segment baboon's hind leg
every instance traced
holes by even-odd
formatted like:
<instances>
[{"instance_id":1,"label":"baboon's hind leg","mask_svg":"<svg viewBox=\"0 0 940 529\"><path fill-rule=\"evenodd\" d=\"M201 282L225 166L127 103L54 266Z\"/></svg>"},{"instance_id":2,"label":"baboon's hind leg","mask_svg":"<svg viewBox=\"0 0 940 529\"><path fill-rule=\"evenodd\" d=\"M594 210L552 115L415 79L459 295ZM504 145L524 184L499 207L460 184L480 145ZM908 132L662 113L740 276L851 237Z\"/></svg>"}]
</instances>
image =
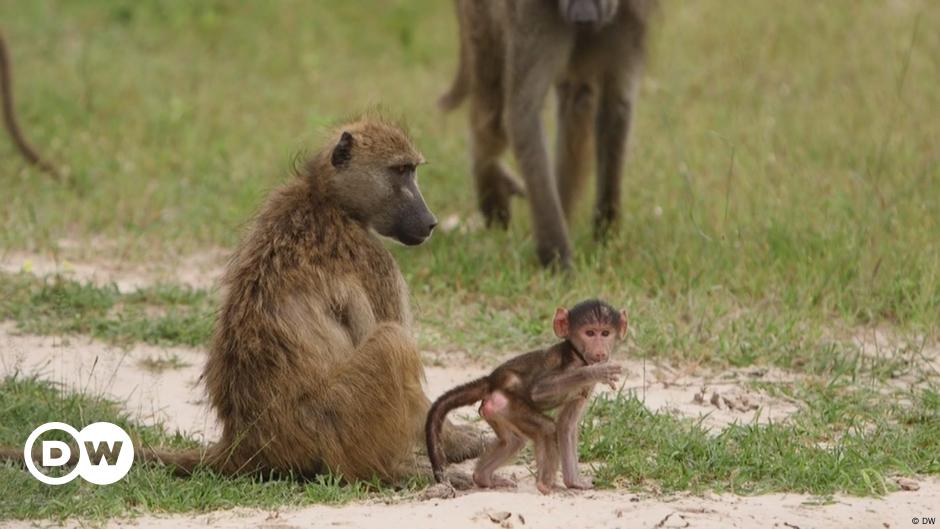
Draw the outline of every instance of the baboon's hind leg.
<instances>
[{"instance_id":1,"label":"baboon's hind leg","mask_svg":"<svg viewBox=\"0 0 940 529\"><path fill-rule=\"evenodd\" d=\"M500 156L506 151L508 144L506 133L502 120L502 109L501 92L491 93L495 88L490 87L486 93L474 93L471 100L472 160L472 167L479 207L485 219L487 226L506 228L510 220L510 200L512 196L524 194L523 187L506 169L500 161Z\"/></svg>"},{"instance_id":2,"label":"baboon's hind leg","mask_svg":"<svg viewBox=\"0 0 940 529\"><path fill-rule=\"evenodd\" d=\"M556 154L556 175L560 199L565 217L570 220L573 210L584 187L590 155L589 150L597 102L596 90L593 84L575 79L562 81L557 87L558 103L558 132Z\"/></svg>"},{"instance_id":3,"label":"baboon's hind leg","mask_svg":"<svg viewBox=\"0 0 940 529\"><path fill-rule=\"evenodd\" d=\"M375 476L388 480L401 479L408 468L413 468L413 447L420 441L416 434L424 423L429 403L422 387L423 369L417 349L407 332L397 324L383 323L339 366L330 373L331 387L320 400L310 403L316 410L309 415L323 423L308 425L323 442L323 458L327 467L349 479L370 479Z\"/></svg>"},{"instance_id":4,"label":"baboon's hind leg","mask_svg":"<svg viewBox=\"0 0 940 529\"><path fill-rule=\"evenodd\" d=\"M629 135L633 117L636 95L635 76L628 71L616 71L604 76L601 85L600 105L597 113L596 128L597 198L594 216L594 232L596 239L604 238L612 227L619 221L621 202L621 182Z\"/></svg>"}]
</instances>

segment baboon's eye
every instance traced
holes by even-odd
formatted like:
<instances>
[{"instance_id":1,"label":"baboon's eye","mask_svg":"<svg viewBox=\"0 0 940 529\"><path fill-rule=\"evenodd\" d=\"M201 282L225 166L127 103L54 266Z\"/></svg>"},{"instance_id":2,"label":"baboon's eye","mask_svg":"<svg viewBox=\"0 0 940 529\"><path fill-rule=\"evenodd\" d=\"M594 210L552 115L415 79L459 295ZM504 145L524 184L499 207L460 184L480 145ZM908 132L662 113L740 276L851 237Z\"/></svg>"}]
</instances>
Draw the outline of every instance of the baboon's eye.
<instances>
[{"instance_id":1,"label":"baboon's eye","mask_svg":"<svg viewBox=\"0 0 940 529\"><path fill-rule=\"evenodd\" d=\"M413 164L402 164L400 165L391 166L390 169L395 174L403 176L410 173L414 171L415 167Z\"/></svg>"},{"instance_id":2,"label":"baboon's eye","mask_svg":"<svg viewBox=\"0 0 940 529\"><path fill-rule=\"evenodd\" d=\"M588 337L592 337L595 335L595 331L591 330L587 330L586 333Z\"/></svg>"},{"instance_id":3,"label":"baboon's eye","mask_svg":"<svg viewBox=\"0 0 940 529\"><path fill-rule=\"evenodd\" d=\"M608 337L610 335L610 331L606 330L605 330L601 333L603 337Z\"/></svg>"}]
</instances>

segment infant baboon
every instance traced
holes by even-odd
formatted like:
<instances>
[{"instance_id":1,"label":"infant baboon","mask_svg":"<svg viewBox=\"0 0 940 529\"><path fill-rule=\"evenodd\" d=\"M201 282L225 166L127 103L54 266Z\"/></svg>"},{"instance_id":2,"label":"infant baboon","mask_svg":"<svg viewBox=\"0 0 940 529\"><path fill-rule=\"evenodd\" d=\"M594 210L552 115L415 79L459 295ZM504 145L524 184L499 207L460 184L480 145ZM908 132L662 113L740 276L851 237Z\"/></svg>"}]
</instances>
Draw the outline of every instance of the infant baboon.
<instances>
[{"instance_id":1,"label":"infant baboon","mask_svg":"<svg viewBox=\"0 0 940 529\"><path fill-rule=\"evenodd\" d=\"M549 348L520 355L500 365L489 375L450 390L436 400L429 411L425 429L427 448L436 481L442 483L445 450L441 450L439 439L442 425L447 413L455 408L481 401L479 412L496 433L497 439L479 460L472 480L480 487L515 486L512 481L494 475L495 471L520 450L528 438L534 442L537 467L537 489L547 495L554 486L560 454L565 487L581 489L592 488L591 482L581 477L578 468L578 425L594 385L599 382L615 385L622 367L607 362L627 330L627 314L599 300L588 300L575 306L569 311L559 307L553 319L553 331L563 341ZM561 407L556 420L544 413Z\"/></svg>"},{"instance_id":2,"label":"infant baboon","mask_svg":"<svg viewBox=\"0 0 940 529\"><path fill-rule=\"evenodd\" d=\"M0 32L0 100L2 100L2 110L4 125L21 155L31 164L55 177L59 177L55 167L41 156L36 150L25 138L18 124L15 112L12 90L12 71L10 55L2 32Z\"/></svg>"},{"instance_id":3,"label":"infant baboon","mask_svg":"<svg viewBox=\"0 0 940 529\"><path fill-rule=\"evenodd\" d=\"M385 248L376 233L414 246L428 238L437 222L417 189L416 168L425 161L402 129L380 118L365 118L345 125L335 133L329 147L314 155L293 182L273 192L233 256L222 279L225 293L203 376L211 404L223 427L221 439L204 453L142 450L142 459L163 461L185 475L201 464L227 475L249 474L310 476L329 470L350 479L396 480L419 470L414 449L423 447L423 422L430 404L421 386L425 374L412 336L407 286L391 253ZM456 460L477 456L483 449L483 437L471 429L448 427L445 436L449 454ZM5 458L17 451L2 450Z\"/></svg>"},{"instance_id":4,"label":"infant baboon","mask_svg":"<svg viewBox=\"0 0 940 529\"><path fill-rule=\"evenodd\" d=\"M601 237L618 218L621 193L620 181L642 63L647 23L655 0L510 0L496 1L456 0L460 39L460 56L457 76L449 92L439 102L446 109L454 108L469 94L472 144L472 167L480 209L489 225L507 226L510 217L509 198L521 189L498 160L507 145L511 145L525 184L530 203L539 259L544 264L556 262L568 267L571 257L566 218L570 215L584 183L592 135L595 145L597 196L594 217L595 234ZM549 162L540 112L551 85L555 84L558 97L558 136L554 174Z\"/></svg>"}]
</instances>

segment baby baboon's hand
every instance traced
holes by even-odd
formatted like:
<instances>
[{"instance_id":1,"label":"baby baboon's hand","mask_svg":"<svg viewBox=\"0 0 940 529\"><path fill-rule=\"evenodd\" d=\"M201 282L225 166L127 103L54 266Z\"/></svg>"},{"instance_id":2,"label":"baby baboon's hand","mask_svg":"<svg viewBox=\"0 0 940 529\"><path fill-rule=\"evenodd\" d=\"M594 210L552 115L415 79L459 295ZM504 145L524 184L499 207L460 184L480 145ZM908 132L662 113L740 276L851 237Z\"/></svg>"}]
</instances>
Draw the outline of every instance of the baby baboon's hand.
<instances>
[{"instance_id":1,"label":"baby baboon's hand","mask_svg":"<svg viewBox=\"0 0 940 529\"><path fill-rule=\"evenodd\" d=\"M605 363L601 364L595 364L586 368L591 371L591 374L593 379L600 383L606 384L613 389L616 389L616 384L619 380L619 376L622 372L622 367L618 364Z\"/></svg>"}]
</instances>

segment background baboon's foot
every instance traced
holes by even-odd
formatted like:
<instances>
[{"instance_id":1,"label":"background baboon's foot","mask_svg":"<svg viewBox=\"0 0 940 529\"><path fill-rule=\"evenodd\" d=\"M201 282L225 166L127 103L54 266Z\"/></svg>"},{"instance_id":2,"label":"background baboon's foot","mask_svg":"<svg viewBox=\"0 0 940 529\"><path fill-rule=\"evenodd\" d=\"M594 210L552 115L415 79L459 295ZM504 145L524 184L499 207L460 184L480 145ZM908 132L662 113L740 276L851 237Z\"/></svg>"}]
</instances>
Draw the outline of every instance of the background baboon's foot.
<instances>
[{"instance_id":1,"label":"background baboon's foot","mask_svg":"<svg viewBox=\"0 0 940 529\"><path fill-rule=\"evenodd\" d=\"M490 193L486 196L480 196L479 208L484 217L486 226L503 229L507 229L511 218L508 196L497 193Z\"/></svg>"},{"instance_id":2,"label":"background baboon's foot","mask_svg":"<svg viewBox=\"0 0 940 529\"><path fill-rule=\"evenodd\" d=\"M601 241L606 239L615 229L619 216L619 211L613 207L599 207L595 213L593 220L594 236L595 240Z\"/></svg>"},{"instance_id":3,"label":"background baboon's foot","mask_svg":"<svg viewBox=\"0 0 940 529\"><path fill-rule=\"evenodd\" d=\"M537 255L542 266L549 268L557 268L563 270L571 269L572 263L571 251L567 241L562 241L561 243L538 245L537 250Z\"/></svg>"},{"instance_id":4,"label":"background baboon's foot","mask_svg":"<svg viewBox=\"0 0 940 529\"><path fill-rule=\"evenodd\" d=\"M484 431L472 425L456 425L449 422L444 425L442 435L443 439L444 451L449 462L454 463L477 457L482 454L487 444L488 438Z\"/></svg>"},{"instance_id":5,"label":"background baboon's foot","mask_svg":"<svg viewBox=\"0 0 940 529\"><path fill-rule=\"evenodd\" d=\"M507 228L511 217L510 202L513 196L525 197L526 193L524 185L501 166L497 165L491 168L485 175L481 175L481 187L478 188L480 209L485 218L488 227Z\"/></svg>"}]
</instances>

